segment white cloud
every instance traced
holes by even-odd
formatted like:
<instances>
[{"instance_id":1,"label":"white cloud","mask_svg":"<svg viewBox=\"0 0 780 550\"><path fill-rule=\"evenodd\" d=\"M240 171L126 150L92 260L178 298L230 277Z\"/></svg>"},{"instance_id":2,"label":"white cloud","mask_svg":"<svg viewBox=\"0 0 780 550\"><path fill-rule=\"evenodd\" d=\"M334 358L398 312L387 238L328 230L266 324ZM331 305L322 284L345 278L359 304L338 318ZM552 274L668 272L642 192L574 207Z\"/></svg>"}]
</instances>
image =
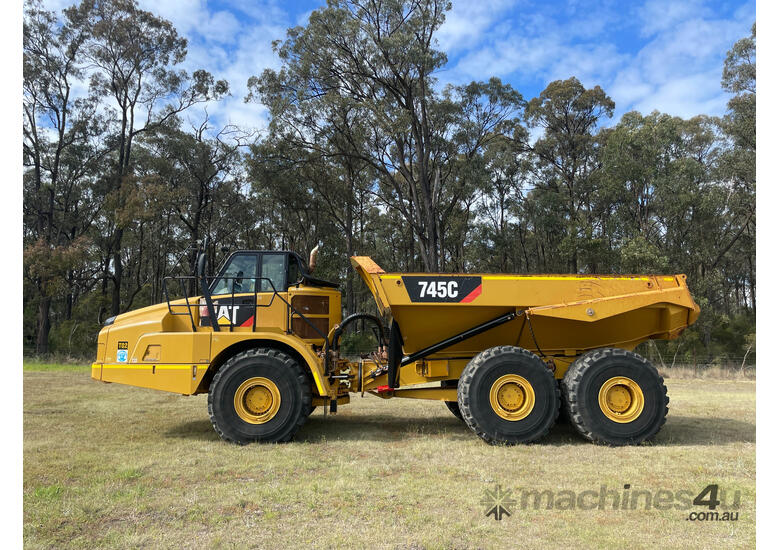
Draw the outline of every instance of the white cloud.
<instances>
[{"instance_id":1,"label":"white cloud","mask_svg":"<svg viewBox=\"0 0 780 550\"><path fill-rule=\"evenodd\" d=\"M625 68L619 72L609 88L609 93L617 105L624 107L634 104L650 94L656 89L642 78L641 72L637 66L632 65Z\"/></svg>"},{"instance_id":2,"label":"white cloud","mask_svg":"<svg viewBox=\"0 0 780 550\"><path fill-rule=\"evenodd\" d=\"M479 2L465 1L455 1L451 10L445 14L445 23L435 32L441 50L451 53L458 52L482 42L487 34L491 33L491 28L508 8L512 7L512 0L484 0Z\"/></svg>"},{"instance_id":3,"label":"white cloud","mask_svg":"<svg viewBox=\"0 0 780 550\"><path fill-rule=\"evenodd\" d=\"M169 20L180 34L186 36L198 27L199 23L210 19L208 10L204 1L198 0L139 0L139 6L143 9L152 12L165 19Z\"/></svg>"},{"instance_id":4,"label":"white cloud","mask_svg":"<svg viewBox=\"0 0 780 550\"><path fill-rule=\"evenodd\" d=\"M647 112L654 109L682 116L703 113L717 115L725 110L726 98L720 87L720 73L726 52L737 39L747 35L755 16L755 4L747 0L732 13L702 1L649 0L639 5L610 0L596 0L587 4L572 0L562 3L529 5L526 0L455 0L442 28L436 34L440 48L448 54L451 63L437 75L440 85L482 80L496 75L520 88L534 85L537 94L549 81L576 76L587 86L601 85L617 103L616 116L632 108ZM288 6L278 0L225 0L218 5L204 0L139 0L142 7L169 19L189 43L185 70L205 69L231 83L231 97L207 107L214 126L230 123L265 128L268 114L264 106L243 103L248 78L268 68L279 69L279 61L271 47L272 40L283 39L288 26L305 23L311 12L287 13ZM632 50L632 41L618 40L619 33L630 33L643 38L640 49ZM75 0L46 0L45 5L51 9L62 9Z\"/></svg>"},{"instance_id":5,"label":"white cloud","mask_svg":"<svg viewBox=\"0 0 780 550\"><path fill-rule=\"evenodd\" d=\"M669 16L651 26L643 22L643 31L654 33L654 37L621 68L606 88L616 101L620 113L633 108L644 113L656 110L683 117L688 117L700 114L720 115L725 111L727 98L720 85L723 58L736 40L748 34L755 14L741 8L730 18L701 17L707 10L683 10L667 6ZM654 1L648 3L651 13L657 13L663 3Z\"/></svg>"},{"instance_id":6,"label":"white cloud","mask_svg":"<svg viewBox=\"0 0 780 550\"><path fill-rule=\"evenodd\" d=\"M591 87L597 85L603 85L606 79L611 78L615 71L626 63L628 56L620 53L615 45L606 43L602 44L587 44L570 47L562 47L558 50L547 72L548 80L566 79L575 74L585 86Z\"/></svg>"},{"instance_id":7,"label":"white cloud","mask_svg":"<svg viewBox=\"0 0 780 550\"><path fill-rule=\"evenodd\" d=\"M727 51L736 40L747 35L755 16L754 5L748 1L730 14L717 14L699 0L685 3L668 0L649 0L637 8L608 2L584 5L572 1L563 7L535 8L489 29L467 49L461 51L463 42L470 40L466 34L449 52L452 62L440 77L460 82L497 76L509 81L545 85L551 81L576 76L587 86L600 85L616 100L616 116L632 108L647 111L658 110L681 116L690 116L701 113L717 115L725 111L726 97L720 87L720 71ZM638 51L617 47L616 33L632 33L645 38L645 42Z\"/></svg>"},{"instance_id":8,"label":"white cloud","mask_svg":"<svg viewBox=\"0 0 780 550\"><path fill-rule=\"evenodd\" d=\"M309 19L314 10L308 10L304 12L297 16L296 21L296 25L300 26L304 26L308 24Z\"/></svg>"},{"instance_id":9,"label":"white cloud","mask_svg":"<svg viewBox=\"0 0 780 550\"><path fill-rule=\"evenodd\" d=\"M140 7L171 21L179 34L188 39L188 55L181 68L189 72L202 68L212 73L216 79L227 79L230 85L230 95L222 100L194 107L182 115L186 124L199 125L208 115L211 126L217 131L224 125L233 124L248 129L262 129L267 126L268 110L262 105L243 103L247 93L247 80L254 75L258 75L266 68L279 68L279 61L271 46L273 40L284 38L287 27L292 24L291 16L272 0L261 2L223 2L222 6L233 3L228 9L218 9L205 0L139 0ZM77 0L44 0L44 7L59 12ZM87 82L75 82L74 95L86 95Z\"/></svg>"},{"instance_id":10,"label":"white cloud","mask_svg":"<svg viewBox=\"0 0 780 550\"><path fill-rule=\"evenodd\" d=\"M241 32L241 25L232 13L225 11L220 11L212 14L207 28L218 30L218 32L214 32L204 35L205 40L211 40L222 43L230 43L234 41L237 34Z\"/></svg>"},{"instance_id":11,"label":"white cloud","mask_svg":"<svg viewBox=\"0 0 780 550\"><path fill-rule=\"evenodd\" d=\"M638 10L642 36L649 36L661 31L668 30L679 22L688 19L710 15L711 11L701 0L689 0L685 1L673 0L649 0L643 5Z\"/></svg>"},{"instance_id":12,"label":"white cloud","mask_svg":"<svg viewBox=\"0 0 780 550\"><path fill-rule=\"evenodd\" d=\"M290 22L289 15L272 2L235 3L234 12L224 10L210 11L210 6L203 0L141 0L142 6L170 20L181 34L188 39L188 55L183 67L187 70L206 69L216 78L229 80L231 95L218 102L211 102L206 106L211 124L217 129L226 124L232 124L247 128L265 128L267 124L267 109L260 105L243 103L248 91L246 85L249 77L260 74L265 68L279 68L279 61L271 46L273 40L282 39ZM194 124L203 119L203 109L197 108L183 117Z\"/></svg>"},{"instance_id":13,"label":"white cloud","mask_svg":"<svg viewBox=\"0 0 780 550\"><path fill-rule=\"evenodd\" d=\"M727 101L727 96L719 87L719 71L711 71L693 74L683 77L679 77L659 85L634 104L634 109L646 114L654 110L660 110L667 113L685 118L689 118L696 115L722 111Z\"/></svg>"},{"instance_id":14,"label":"white cloud","mask_svg":"<svg viewBox=\"0 0 780 550\"><path fill-rule=\"evenodd\" d=\"M605 78L611 77L617 69L625 63L627 55L620 53L612 43L590 43L568 44L557 31L545 35L533 36L511 36L484 47L475 52L465 54L451 72L453 77L459 80L484 79L494 75L505 78L515 74L525 78L539 78L546 82L577 76L584 84L591 85L603 83Z\"/></svg>"}]
</instances>

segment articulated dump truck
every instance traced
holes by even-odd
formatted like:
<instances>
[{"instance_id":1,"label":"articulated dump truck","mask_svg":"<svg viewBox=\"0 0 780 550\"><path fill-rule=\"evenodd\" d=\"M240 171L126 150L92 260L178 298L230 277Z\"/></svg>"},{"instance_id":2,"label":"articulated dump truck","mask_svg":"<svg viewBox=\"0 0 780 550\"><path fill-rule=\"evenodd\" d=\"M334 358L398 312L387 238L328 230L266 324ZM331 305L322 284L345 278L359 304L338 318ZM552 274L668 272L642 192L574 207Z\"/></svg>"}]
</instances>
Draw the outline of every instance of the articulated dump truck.
<instances>
[{"instance_id":1,"label":"articulated dump truck","mask_svg":"<svg viewBox=\"0 0 780 550\"><path fill-rule=\"evenodd\" d=\"M543 275L386 273L367 256L352 257L351 262L374 297L380 314L359 313L343 318L338 285L314 278L315 250L307 263L296 252L241 251L231 254L214 277L205 276L205 254L201 254L195 276L167 278L164 283L166 302L107 319L98 337L96 362L91 366L93 379L190 395L208 392L208 411L215 430L225 440L237 443L288 441L318 406L331 413L349 403L351 395L369 393L384 399L410 398L440 401L484 441L493 444L529 443L543 437L563 413L582 436L593 442L611 445L639 444L654 437L665 422L669 402L664 382L653 364L631 350L647 339L673 339L696 320L700 311L687 289L685 275ZM354 360L340 355L340 337L355 322L372 327L379 343L376 351ZM169 287L175 284L183 298L169 299Z\"/></svg>"}]
</instances>

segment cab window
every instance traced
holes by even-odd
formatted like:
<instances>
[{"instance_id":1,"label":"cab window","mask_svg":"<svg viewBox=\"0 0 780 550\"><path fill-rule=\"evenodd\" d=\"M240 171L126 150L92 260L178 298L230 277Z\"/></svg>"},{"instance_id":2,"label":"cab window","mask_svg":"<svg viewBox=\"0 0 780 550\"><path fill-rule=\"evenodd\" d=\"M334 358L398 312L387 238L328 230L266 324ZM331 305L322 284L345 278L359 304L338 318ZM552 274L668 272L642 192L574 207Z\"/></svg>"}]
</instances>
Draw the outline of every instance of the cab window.
<instances>
[{"instance_id":1,"label":"cab window","mask_svg":"<svg viewBox=\"0 0 780 550\"><path fill-rule=\"evenodd\" d=\"M255 279L257 271L257 254L238 254L232 258L228 264L224 269L212 290L212 294L216 295L225 294L254 292L255 286Z\"/></svg>"},{"instance_id":2,"label":"cab window","mask_svg":"<svg viewBox=\"0 0 780 550\"><path fill-rule=\"evenodd\" d=\"M260 292L271 292L275 290L278 292L285 292L287 287L286 280L286 269L285 254L263 254L262 259L262 268L261 275L263 278L260 285Z\"/></svg>"},{"instance_id":3,"label":"cab window","mask_svg":"<svg viewBox=\"0 0 780 550\"><path fill-rule=\"evenodd\" d=\"M293 286L299 283L301 276L299 265L297 259L292 255L289 256L288 278L287 282L288 286Z\"/></svg>"}]
</instances>

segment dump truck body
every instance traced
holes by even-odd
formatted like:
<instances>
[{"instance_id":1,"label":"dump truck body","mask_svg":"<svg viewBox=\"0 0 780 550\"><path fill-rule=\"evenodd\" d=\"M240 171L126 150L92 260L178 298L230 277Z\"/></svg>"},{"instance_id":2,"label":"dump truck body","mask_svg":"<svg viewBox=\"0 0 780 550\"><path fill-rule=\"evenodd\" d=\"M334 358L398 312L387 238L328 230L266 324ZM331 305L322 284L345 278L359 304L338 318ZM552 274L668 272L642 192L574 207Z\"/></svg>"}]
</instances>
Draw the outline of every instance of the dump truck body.
<instances>
[{"instance_id":1,"label":"dump truck body","mask_svg":"<svg viewBox=\"0 0 780 550\"><path fill-rule=\"evenodd\" d=\"M698 318L699 310L688 292L684 275L538 275L386 273L368 257L352 257L352 263L374 297L383 319L371 314L357 314L341 319L341 296L334 284L314 279L297 253L270 251L239 251L230 256L217 276L168 278L179 283L185 297L123 314L109 321L100 333L92 378L184 394L209 393L209 411L217 433L228 441L287 441L314 407L322 405L332 412L349 401L349 393L368 392L384 398L402 397L441 400L485 441L508 443L530 442L544 435L559 413L562 391L568 413L588 424L576 428L592 441L614 444L638 443L654 436L666 417L665 385L653 366L631 351L645 339L673 339ZM354 361L339 355L339 338L349 325L360 320L375 324L380 345L376 352ZM185 287L198 284L202 294L188 298Z\"/></svg>"},{"instance_id":2,"label":"dump truck body","mask_svg":"<svg viewBox=\"0 0 780 550\"><path fill-rule=\"evenodd\" d=\"M354 257L352 262L373 295L380 310L394 319L402 329L404 354L410 355L437 342L510 312L522 313L511 321L431 355L430 359L474 356L481 351L497 345L516 345L557 361L556 376L562 378L567 364L587 350L615 346L632 351L639 343L650 339L674 339L698 317L699 309L691 297L685 282L685 275L644 276L584 275L538 275L386 273L367 257Z\"/></svg>"}]
</instances>

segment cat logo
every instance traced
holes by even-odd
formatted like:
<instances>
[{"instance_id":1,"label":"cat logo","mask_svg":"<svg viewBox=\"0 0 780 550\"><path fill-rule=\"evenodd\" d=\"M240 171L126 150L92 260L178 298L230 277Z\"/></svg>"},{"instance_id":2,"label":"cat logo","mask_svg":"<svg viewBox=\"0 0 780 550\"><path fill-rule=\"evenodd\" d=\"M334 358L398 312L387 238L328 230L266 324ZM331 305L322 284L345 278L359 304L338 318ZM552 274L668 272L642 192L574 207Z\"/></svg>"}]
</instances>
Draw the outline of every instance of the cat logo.
<instances>
[{"instance_id":1,"label":"cat logo","mask_svg":"<svg viewBox=\"0 0 780 550\"><path fill-rule=\"evenodd\" d=\"M220 326L237 325L237 313L241 306L235 305L219 305L217 312L217 321Z\"/></svg>"},{"instance_id":2,"label":"cat logo","mask_svg":"<svg viewBox=\"0 0 780 550\"><path fill-rule=\"evenodd\" d=\"M225 303L219 303L216 299L213 303L213 310L219 326L228 327L254 327L255 309L251 303L233 304L230 300ZM200 304L200 326L210 326L207 306L204 304Z\"/></svg>"},{"instance_id":3,"label":"cat logo","mask_svg":"<svg viewBox=\"0 0 780 550\"><path fill-rule=\"evenodd\" d=\"M222 304L214 303L214 309L218 325L222 326L245 327L252 327L254 322L254 309L251 304ZM205 318L201 317L201 325L203 326Z\"/></svg>"}]
</instances>

